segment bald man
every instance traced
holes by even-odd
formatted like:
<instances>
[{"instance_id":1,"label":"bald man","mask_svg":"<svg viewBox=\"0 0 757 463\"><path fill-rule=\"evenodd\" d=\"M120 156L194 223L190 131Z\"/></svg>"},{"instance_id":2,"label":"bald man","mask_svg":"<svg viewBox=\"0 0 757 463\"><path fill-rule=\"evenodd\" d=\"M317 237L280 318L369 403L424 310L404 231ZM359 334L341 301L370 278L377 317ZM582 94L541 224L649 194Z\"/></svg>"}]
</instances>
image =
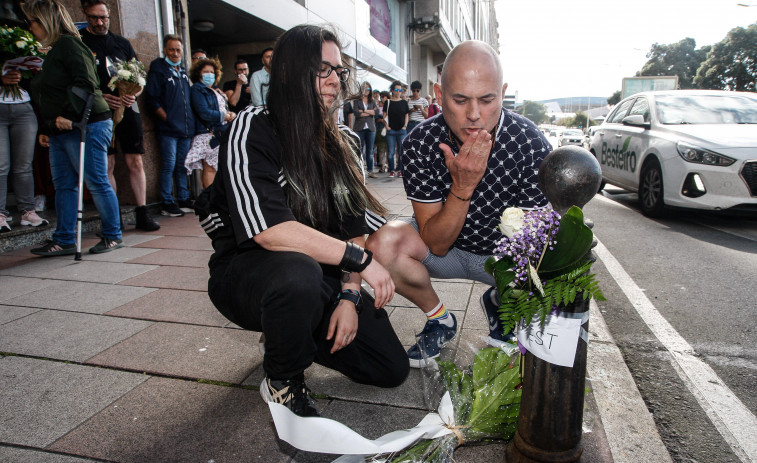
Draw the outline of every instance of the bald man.
<instances>
[{"instance_id":1,"label":"bald man","mask_svg":"<svg viewBox=\"0 0 757 463\"><path fill-rule=\"evenodd\" d=\"M444 110L440 117L427 119L405 138L402 145L404 187L413 207L414 216L410 221L392 221L368 238L367 247L373 251L375 258L391 272L397 292L418 306L427 315L427 322L420 335L420 341L408 350L410 366L423 367L426 358L437 358L442 347L455 337L458 328L455 316L448 311L431 285L431 278L448 279L471 279L493 286L483 294L480 302L489 322L490 337L499 340L513 339L511 333L504 333L497 312L499 304L494 278L484 271L484 261L493 254L496 243L503 235L498 228L502 212L508 207L535 209L546 207L547 201L537 186L538 167L552 147L533 122L504 108L502 102L506 87L499 57L492 47L480 41L467 41L452 49L443 66L441 84L434 84L434 91Z\"/></svg>"}]
</instances>

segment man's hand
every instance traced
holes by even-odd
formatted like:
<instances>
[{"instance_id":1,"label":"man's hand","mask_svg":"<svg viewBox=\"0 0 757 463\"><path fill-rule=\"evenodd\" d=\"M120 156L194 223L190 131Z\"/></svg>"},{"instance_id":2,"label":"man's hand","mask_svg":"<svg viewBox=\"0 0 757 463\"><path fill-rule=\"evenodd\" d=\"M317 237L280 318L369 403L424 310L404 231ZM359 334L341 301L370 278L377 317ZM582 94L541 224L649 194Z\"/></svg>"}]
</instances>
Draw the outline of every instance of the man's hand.
<instances>
[{"instance_id":1,"label":"man's hand","mask_svg":"<svg viewBox=\"0 0 757 463\"><path fill-rule=\"evenodd\" d=\"M114 111L122 106L122 99L116 95L108 94L103 94L103 97L108 104L112 112L113 111Z\"/></svg>"},{"instance_id":2,"label":"man's hand","mask_svg":"<svg viewBox=\"0 0 757 463\"><path fill-rule=\"evenodd\" d=\"M124 95L120 97L121 103L122 103L124 107L130 107L134 104L136 100L136 96L132 95Z\"/></svg>"},{"instance_id":3,"label":"man's hand","mask_svg":"<svg viewBox=\"0 0 757 463\"><path fill-rule=\"evenodd\" d=\"M492 145L492 136L482 129L468 137L456 157L448 145L444 144L439 145L444 154L446 164L452 178L452 185L451 190L457 196L468 199L473 193L480 182L486 170Z\"/></svg>"},{"instance_id":4,"label":"man's hand","mask_svg":"<svg viewBox=\"0 0 757 463\"><path fill-rule=\"evenodd\" d=\"M41 134L40 134L38 138L39 144L43 147L49 148L49 136Z\"/></svg>"},{"instance_id":5,"label":"man's hand","mask_svg":"<svg viewBox=\"0 0 757 463\"><path fill-rule=\"evenodd\" d=\"M159 108L155 111L157 116L161 121L165 122L167 119L167 115L166 111L162 108Z\"/></svg>"},{"instance_id":6,"label":"man's hand","mask_svg":"<svg viewBox=\"0 0 757 463\"><path fill-rule=\"evenodd\" d=\"M326 340L334 340L333 346L330 352L332 354L345 347L353 341L357 332L358 324L358 318L356 308L352 302L345 300L341 300L334 311L331 316Z\"/></svg>"},{"instance_id":7,"label":"man's hand","mask_svg":"<svg viewBox=\"0 0 757 463\"><path fill-rule=\"evenodd\" d=\"M395 285L389 273L377 260L373 259L369 265L359 275L374 289L375 305L376 308L381 308L390 302L394 295Z\"/></svg>"},{"instance_id":8,"label":"man's hand","mask_svg":"<svg viewBox=\"0 0 757 463\"><path fill-rule=\"evenodd\" d=\"M243 74L238 74L237 77L237 83L238 85L242 85L247 84L248 80L246 76Z\"/></svg>"},{"instance_id":9,"label":"man's hand","mask_svg":"<svg viewBox=\"0 0 757 463\"><path fill-rule=\"evenodd\" d=\"M65 118L61 116L58 116L55 121L55 125L57 129L62 130L72 130L73 128L72 121Z\"/></svg>"}]
</instances>

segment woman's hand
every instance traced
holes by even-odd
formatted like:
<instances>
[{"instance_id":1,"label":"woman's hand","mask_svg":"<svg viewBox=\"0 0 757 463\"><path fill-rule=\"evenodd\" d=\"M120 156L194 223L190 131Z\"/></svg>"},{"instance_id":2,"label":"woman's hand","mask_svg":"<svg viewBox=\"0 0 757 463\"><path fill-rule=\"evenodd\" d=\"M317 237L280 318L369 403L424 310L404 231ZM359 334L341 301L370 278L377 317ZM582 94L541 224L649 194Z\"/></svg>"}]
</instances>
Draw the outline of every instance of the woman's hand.
<instances>
[{"instance_id":1,"label":"woman's hand","mask_svg":"<svg viewBox=\"0 0 757 463\"><path fill-rule=\"evenodd\" d=\"M374 289L375 304L376 308L381 308L390 302L394 295L395 285L389 273L375 258L359 275Z\"/></svg>"},{"instance_id":2,"label":"woman's hand","mask_svg":"<svg viewBox=\"0 0 757 463\"><path fill-rule=\"evenodd\" d=\"M62 130L72 130L73 128L72 121L65 118L61 116L58 116L55 121L55 125L57 129Z\"/></svg>"},{"instance_id":3,"label":"woman's hand","mask_svg":"<svg viewBox=\"0 0 757 463\"><path fill-rule=\"evenodd\" d=\"M136 99L135 95L130 95L126 94L128 95L122 95L120 99L124 107L130 107L135 103Z\"/></svg>"},{"instance_id":4,"label":"woman's hand","mask_svg":"<svg viewBox=\"0 0 757 463\"><path fill-rule=\"evenodd\" d=\"M108 105L111 111L114 111L122 106L122 100L117 95L107 94L104 93L102 96Z\"/></svg>"},{"instance_id":5,"label":"woman's hand","mask_svg":"<svg viewBox=\"0 0 757 463\"><path fill-rule=\"evenodd\" d=\"M17 70L11 70L6 74L2 76L2 85L16 85L20 82L21 78L21 73Z\"/></svg>"},{"instance_id":6,"label":"woman's hand","mask_svg":"<svg viewBox=\"0 0 757 463\"><path fill-rule=\"evenodd\" d=\"M333 346L330 352L332 354L345 347L353 341L357 332L358 324L358 318L356 308L352 302L345 300L341 300L334 311L331 316L326 340L334 340Z\"/></svg>"},{"instance_id":7,"label":"woman's hand","mask_svg":"<svg viewBox=\"0 0 757 463\"><path fill-rule=\"evenodd\" d=\"M224 116L226 122L230 122L236 117L236 113L235 113L231 111L227 111L225 114L225 118Z\"/></svg>"},{"instance_id":8,"label":"woman's hand","mask_svg":"<svg viewBox=\"0 0 757 463\"><path fill-rule=\"evenodd\" d=\"M38 138L39 144L43 147L49 148L49 137L46 135L40 134Z\"/></svg>"}]
</instances>

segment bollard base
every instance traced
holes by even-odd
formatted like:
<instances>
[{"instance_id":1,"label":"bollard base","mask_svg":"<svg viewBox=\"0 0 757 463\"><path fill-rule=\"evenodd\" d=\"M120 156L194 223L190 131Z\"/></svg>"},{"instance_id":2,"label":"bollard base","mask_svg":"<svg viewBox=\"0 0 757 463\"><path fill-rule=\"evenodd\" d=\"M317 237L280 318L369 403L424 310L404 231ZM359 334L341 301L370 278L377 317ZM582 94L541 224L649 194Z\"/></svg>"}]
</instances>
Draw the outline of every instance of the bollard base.
<instances>
[{"instance_id":1,"label":"bollard base","mask_svg":"<svg viewBox=\"0 0 757 463\"><path fill-rule=\"evenodd\" d=\"M548 451L528 444L521 436L519 432L516 432L515 436L506 447L504 463L569 463L578 461L583 452L583 448L580 442L572 449L557 451Z\"/></svg>"}]
</instances>

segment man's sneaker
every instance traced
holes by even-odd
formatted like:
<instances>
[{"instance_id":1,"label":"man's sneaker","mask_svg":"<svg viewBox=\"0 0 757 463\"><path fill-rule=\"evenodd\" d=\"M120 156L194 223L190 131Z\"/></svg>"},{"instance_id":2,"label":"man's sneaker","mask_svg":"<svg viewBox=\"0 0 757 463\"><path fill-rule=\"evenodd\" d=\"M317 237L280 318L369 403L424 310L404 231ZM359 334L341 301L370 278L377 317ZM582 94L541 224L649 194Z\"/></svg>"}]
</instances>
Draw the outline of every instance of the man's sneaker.
<instances>
[{"instance_id":1,"label":"man's sneaker","mask_svg":"<svg viewBox=\"0 0 757 463\"><path fill-rule=\"evenodd\" d=\"M66 245L60 244L52 240L47 240L45 244L38 248L31 249L31 253L37 255L46 257L51 256L74 255L76 252L76 244L70 244Z\"/></svg>"},{"instance_id":2,"label":"man's sneaker","mask_svg":"<svg viewBox=\"0 0 757 463\"><path fill-rule=\"evenodd\" d=\"M395 173L396 172L392 171L389 173L389 177L393 177L391 178L395 177Z\"/></svg>"},{"instance_id":3,"label":"man's sneaker","mask_svg":"<svg viewBox=\"0 0 757 463\"><path fill-rule=\"evenodd\" d=\"M449 327L434 320L428 320L422 332L415 336L419 341L408 350L409 363L411 368L420 368L426 365L426 359L433 359L439 356L442 348L456 337L456 329L457 325L455 316L450 312L448 312L453 322L453 326Z\"/></svg>"},{"instance_id":4,"label":"man's sneaker","mask_svg":"<svg viewBox=\"0 0 757 463\"><path fill-rule=\"evenodd\" d=\"M123 247L123 243L121 239L111 239L103 237L96 245L89 249L89 252L94 254L105 253Z\"/></svg>"},{"instance_id":5,"label":"man's sneaker","mask_svg":"<svg viewBox=\"0 0 757 463\"><path fill-rule=\"evenodd\" d=\"M306 385L304 379L304 375L301 374L294 378L286 380L271 380L266 376L260 386L260 392L262 397L265 402L275 402L284 405L297 415L303 417L315 417L320 416L309 394L309 390Z\"/></svg>"},{"instance_id":6,"label":"man's sneaker","mask_svg":"<svg viewBox=\"0 0 757 463\"><path fill-rule=\"evenodd\" d=\"M37 227L43 225L49 224L48 221L38 216L34 210L24 211L20 220L21 225L28 226Z\"/></svg>"},{"instance_id":7,"label":"man's sneaker","mask_svg":"<svg viewBox=\"0 0 757 463\"><path fill-rule=\"evenodd\" d=\"M187 200L179 200L178 203L178 207L183 210L187 209L189 210L184 212L190 212L194 211L194 201L190 199L185 199Z\"/></svg>"},{"instance_id":8,"label":"man's sneaker","mask_svg":"<svg viewBox=\"0 0 757 463\"><path fill-rule=\"evenodd\" d=\"M397 171L397 176L398 178L402 178L403 176L402 171Z\"/></svg>"},{"instance_id":9,"label":"man's sneaker","mask_svg":"<svg viewBox=\"0 0 757 463\"><path fill-rule=\"evenodd\" d=\"M7 232L11 231L11 228L8 222L9 218L2 214L0 214L0 233Z\"/></svg>"},{"instance_id":10,"label":"man's sneaker","mask_svg":"<svg viewBox=\"0 0 757 463\"><path fill-rule=\"evenodd\" d=\"M161 215L165 216L176 217L181 217L185 214L174 202L169 204L163 204L161 211Z\"/></svg>"},{"instance_id":11,"label":"man's sneaker","mask_svg":"<svg viewBox=\"0 0 757 463\"><path fill-rule=\"evenodd\" d=\"M154 231L159 230L160 226L151 216L146 206L138 206L135 210L136 224L136 228L140 230L147 231Z\"/></svg>"},{"instance_id":12,"label":"man's sneaker","mask_svg":"<svg viewBox=\"0 0 757 463\"><path fill-rule=\"evenodd\" d=\"M515 339L513 332L505 334L501 320L499 317L499 301L497 291L495 287L490 287L482 296L480 300L480 304L486 316L489 328L490 336L493 339L505 342L511 341Z\"/></svg>"}]
</instances>

